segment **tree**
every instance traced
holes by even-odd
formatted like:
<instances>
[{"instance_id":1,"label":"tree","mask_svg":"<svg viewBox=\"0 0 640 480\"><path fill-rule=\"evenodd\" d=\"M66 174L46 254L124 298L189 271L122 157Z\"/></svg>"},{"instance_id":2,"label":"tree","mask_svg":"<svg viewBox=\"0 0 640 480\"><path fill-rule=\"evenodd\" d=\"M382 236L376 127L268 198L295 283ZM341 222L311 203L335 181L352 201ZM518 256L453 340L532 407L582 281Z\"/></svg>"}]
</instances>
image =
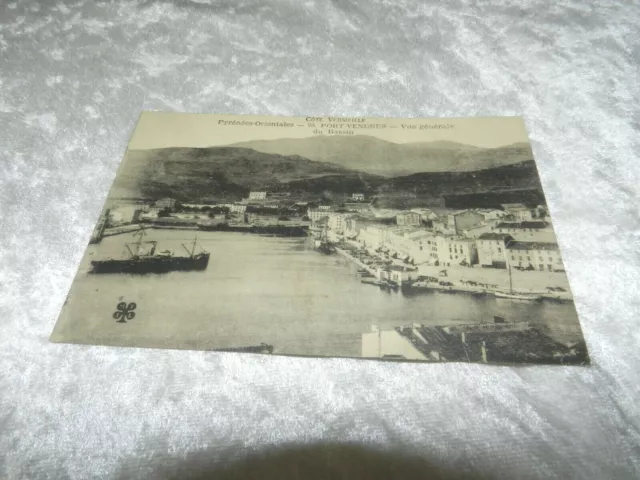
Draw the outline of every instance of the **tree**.
<instances>
[{"instance_id":1,"label":"tree","mask_svg":"<svg viewBox=\"0 0 640 480\"><path fill-rule=\"evenodd\" d=\"M168 207L165 207L158 212L158 216L159 218L163 218L170 217L171 211L172 210Z\"/></svg>"}]
</instances>

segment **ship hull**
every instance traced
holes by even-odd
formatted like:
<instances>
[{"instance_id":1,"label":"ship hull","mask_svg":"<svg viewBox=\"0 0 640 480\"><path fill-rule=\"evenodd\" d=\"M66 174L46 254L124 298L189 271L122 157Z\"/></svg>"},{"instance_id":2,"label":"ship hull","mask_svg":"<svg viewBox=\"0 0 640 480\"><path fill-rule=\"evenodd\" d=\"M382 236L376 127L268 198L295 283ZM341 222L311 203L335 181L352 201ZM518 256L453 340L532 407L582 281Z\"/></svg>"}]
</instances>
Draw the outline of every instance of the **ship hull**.
<instances>
[{"instance_id":1,"label":"ship hull","mask_svg":"<svg viewBox=\"0 0 640 480\"><path fill-rule=\"evenodd\" d=\"M514 294L502 292L495 292L495 296L496 298L516 300L523 301L532 301L534 302L539 301L543 298L541 296L524 294Z\"/></svg>"},{"instance_id":2,"label":"ship hull","mask_svg":"<svg viewBox=\"0 0 640 480\"><path fill-rule=\"evenodd\" d=\"M113 260L91 261L92 269L90 273L99 274L119 273L136 274L167 273L173 271L201 271L207 268L209 260L209 253L202 253L191 257L163 257L159 256L150 258L146 258L122 260Z\"/></svg>"}]
</instances>

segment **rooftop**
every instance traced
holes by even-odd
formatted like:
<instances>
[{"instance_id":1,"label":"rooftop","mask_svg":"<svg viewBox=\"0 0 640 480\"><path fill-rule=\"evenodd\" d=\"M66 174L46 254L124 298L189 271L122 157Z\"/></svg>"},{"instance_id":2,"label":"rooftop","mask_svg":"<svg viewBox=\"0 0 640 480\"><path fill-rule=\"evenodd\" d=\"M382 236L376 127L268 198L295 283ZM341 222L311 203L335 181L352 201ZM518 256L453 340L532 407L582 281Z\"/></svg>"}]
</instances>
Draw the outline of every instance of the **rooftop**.
<instances>
[{"instance_id":1,"label":"rooftop","mask_svg":"<svg viewBox=\"0 0 640 480\"><path fill-rule=\"evenodd\" d=\"M484 233L478 237L478 239L483 240L505 240L512 239L511 235L506 234L496 233Z\"/></svg>"},{"instance_id":2,"label":"rooftop","mask_svg":"<svg viewBox=\"0 0 640 480\"><path fill-rule=\"evenodd\" d=\"M529 251L534 250L559 250L558 244L550 242L513 242L506 248L514 250L525 250Z\"/></svg>"},{"instance_id":3,"label":"rooftop","mask_svg":"<svg viewBox=\"0 0 640 480\"><path fill-rule=\"evenodd\" d=\"M496 225L495 228L504 228L525 229L542 229L547 227L549 225L543 221L524 221L522 222L502 222Z\"/></svg>"}]
</instances>

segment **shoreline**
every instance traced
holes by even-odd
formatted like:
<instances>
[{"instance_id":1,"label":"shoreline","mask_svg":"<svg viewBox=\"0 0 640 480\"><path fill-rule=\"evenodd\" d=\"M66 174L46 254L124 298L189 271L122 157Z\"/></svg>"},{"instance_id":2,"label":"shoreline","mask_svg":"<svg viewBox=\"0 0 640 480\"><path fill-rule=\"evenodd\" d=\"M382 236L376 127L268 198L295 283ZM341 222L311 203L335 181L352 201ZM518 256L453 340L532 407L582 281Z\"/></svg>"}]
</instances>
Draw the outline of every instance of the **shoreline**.
<instances>
[{"instance_id":1,"label":"shoreline","mask_svg":"<svg viewBox=\"0 0 640 480\"><path fill-rule=\"evenodd\" d=\"M502 293L503 290L498 289L478 287L455 284L452 286L444 286L431 282L431 285L419 286L409 286L410 289L416 293L427 293L431 291L435 291L455 293L478 294L495 296L496 292ZM543 300L564 303L573 303L573 298L569 296L553 295L548 292L535 291L531 290L518 290L513 293L525 293L538 296ZM346 250L339 247L335 247L336 251L342 256L351 261L358 266L368 271L375 276L377 272L372 268L353 256ZM515 301L528 301L526 300L511 299ZM502 300L499 296L495 298Z\"/></svg>"}]
</instances>

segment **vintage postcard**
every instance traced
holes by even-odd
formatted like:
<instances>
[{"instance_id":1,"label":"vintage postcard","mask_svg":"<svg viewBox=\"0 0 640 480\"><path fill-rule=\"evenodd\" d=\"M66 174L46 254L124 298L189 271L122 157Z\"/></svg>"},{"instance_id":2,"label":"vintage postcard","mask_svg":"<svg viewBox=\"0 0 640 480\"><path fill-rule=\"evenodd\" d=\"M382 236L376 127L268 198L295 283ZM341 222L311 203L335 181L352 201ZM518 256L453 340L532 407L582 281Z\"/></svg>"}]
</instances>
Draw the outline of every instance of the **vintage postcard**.
<instances>
[{"instance_id":1,"label":"vintage postcard","mask_svg":"<svg viewBox=\"0 0 640 480\"><path fill-rule=\"evenodd\" d=\"M50 340L57 342L121 346L189 349L438 362L589 364L589 360L560 251L522 118L413 119L322 117L268 117L145 112L140 118Z\"/></svg>"}]
</instances>

